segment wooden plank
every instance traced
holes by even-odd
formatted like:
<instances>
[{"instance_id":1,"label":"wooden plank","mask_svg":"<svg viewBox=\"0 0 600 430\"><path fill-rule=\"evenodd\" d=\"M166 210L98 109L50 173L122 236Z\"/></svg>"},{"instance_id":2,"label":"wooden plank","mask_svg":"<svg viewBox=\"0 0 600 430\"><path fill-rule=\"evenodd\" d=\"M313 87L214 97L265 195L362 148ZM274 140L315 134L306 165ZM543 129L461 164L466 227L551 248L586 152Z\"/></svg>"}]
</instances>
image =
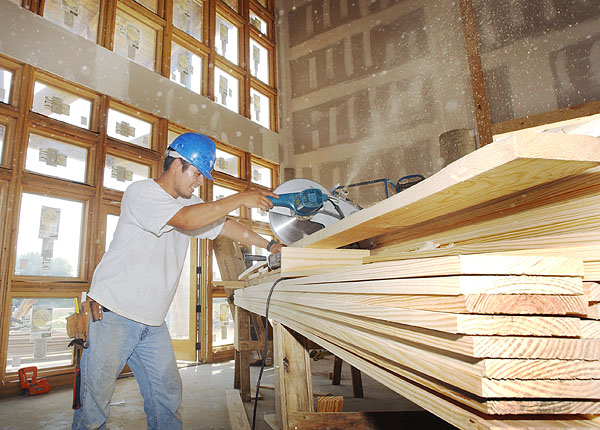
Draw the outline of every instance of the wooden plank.
<instances>
[{"instance_id":1,"label":"wooden plank","mask_svg":"<svg viewBox=\"0 0 600 430\"><path fill-rule=\"evenodd\" d=\"M342 411L344 399L343 396L334 396L331 395L327 396L321 396L317 397L316 408L316 412L340 412Z\"/></svg>"},{"instance_id":2,"label":"wooden plank","mask_svg":"<svg viewBox=\"0 0 600 430\"><path fill-rule=\"evenodd\" d=\"M312 386L310 368L310 359L307 351L287 328L276 322L273 326L274 334L275 395L276 399L276 413L282 425L282 430L288 430L288 414L292 412L313 412L314 408L312 396Z\"/></svg>"},{"instance_id":3,"label":"wooden plank","mask_svg":"<svg viewBox=\"0 0 600 430\"><path fill-rule=\"evenodd\" d=\"M367 359L381 367L386 368L394 373L397 377L406 378L447 396L481 412L491 414L552 414L575 413L598 414L600 410L600 402L579 400L507 400L503 399L483 401L479 399L467 396L464 391L459 391L446 384L442 385L434 379L427 377L420 373L414 373L404 367L398 366L396 362L381 358L364 350L359 358ZM307 333L308 327L297 322L287 322L297 330L304 330L304 334L309 338L316 341L314 337ZM338 347L319 337L319 344L331 351L338 351ZM504 339L497 337L492 339L498 341ZM290 312L285 312L287 318ZM347 347L342 351L347 352ZM536 339L534 338L521 338L525 339Z\"/></svg>"},{"instance_id":4,"label":"wooden plank","mask_svg":"<svg viewBox=\"0 0 600 430\"><path fill-rule=\"evenodd\" d=\"M600 261L585 261L584 263L585 275L584 280L589 281L600 281Z\"/></svg>"},{"instance_id":5,"label":"wooden plank","mask_svg":"<svg viewBox=\"0 0 600 430\"><path fill-rule=\"evenodd\" d=\"M304 306L314 307L363 317L370 318L455 334L474 335L519 336L546 336L579 337L581 333L579 318L571 317L487 315L457 314L380 306L357 305L350 303L344 303L332 300L314 300L309 293L304 296L293 296L294 293L282 293L275 291L272 296L271 303L281 299L285 303L292 303ZM252 293L249 288L243 292L248 297L260 298L261 294Z\"/></svg>"},{"instance_id":6,"label":"wooden plank","mask_svg":"<svg viewBox=\"0 0 600 430\"><path fill-rule=\"evenodd\" d=\"M600 201L597 197L600 184L600 173L596 168L583 174L555 181L500 199L464 209L442 217L405 228L392 233L370 238L363 245L372 250L373 255L379 254L378 249L413 251L424 251L436 247L451 250L456 246L479 244L501 241L524 239L534 240L538 237L551 237L557 235L577 234L593 232L597 238ZM554 242L554 247L570 247L570 241ZM522 248L537 248L535 241L533 245L521 244Z\"/></svg>"},{"instance_id":7,"label":"wooden plank","mask_svg":"<svg viewBox=\"0 0 600 430\"><path fill-rule=\"evenodd\" d=\"M470 83L479 140L479 144L482 146L490 144L493 140L491 114L487 94L487 88L481 59L479 37L476 18L472 0L459 0L459 6L467 56L469 69Z\"/></svg>"},{"instance_id":8,"label":"wooden plank","mask_svg":"<svg viewBox=\"0 0 600 430\"><path fill-rule=\"evenodd\" d=\"M280 430L281 428L280 424L277 421L277 419L276 414L265 414L264 417L265 422L267 423L272 430Z\"/></svg>"},{"instance_id":9,"label":"wooden plank","mask_svg":"<svg viewBox=\"0 0 600 430\"><path fill-rule=\"evenodd\" d=\"M256 272L267 265L267 261L263 261L255 264L249 268L247 269L238 276L238 280L242 281L247 279L251 276L250 275Z\"/></svg>"},{"instance_id":10,"label":"wooden plank","mask_svg":"<svg viewBox=\"0 0 600 430\"><path fill-rule=\"evenodd\" d=\"M587 318L593 319L596 320L600 320L600 303L593 303L588 306Z\"/></svg>"},{"instance_id":11,"label":"wooden plank","mask_svg":"<svg viewBox=\"0 0 600 430\"><path fill-rule=\"evenodd\" d=\"M380 279L393 279L422 277L466 275L498 275L561 276L582 277L584 273L583 262L578 258L571 258L525 255L479 254L470 255L455 255L436 258L419 258L368 264L359 267L340 270L333 270L327 274L322 274L284 281L288 283L310 283L375 280Z\"/></svg>"},{"instance_id":12,"label":"wooden plank","mask_svg":"<svg viewBox=\"0 0 600 430\"><path fill-rule=\"evenodd\" d=\"M375 365L323 339L306 332L305 335L309 338L363 371L409 400L432 412L449 423L461 429L469 430L474 428L483 429L529 429L533 430L550 429L590 429L600 427L600 418L590 418L579 415L569 416L555 416L511 419L506 421L493 416L483 416L472 411L461 407L457 404L444 396L433 393L422 386L416 383L389 373L383 368ZM302 331L300 326L294 326L296 330Z\"/></svg>"},{"instance_id":13,"label":"wooden plank","mask_svg":"<svg viewBox=\"0 0 600 430\"><path fill-rule=\"evenodd\" d=\"M336 343L341 344L358 355L373 354L423 374L433 376L437 379L483 398L507 397L524 398L569 398L596 399L600 397L600 380L588 379L600 376L600 362L545 360L492 360L470 361L390 340L375 333L359 332L341 324L326 322L304 315L301 323L307 331L317 336L323 332L331 333L327 338ZM287 324L299 324L287 316L283 317L278 308L274 307L272 315Z\"/></svg>"},{"instance_id":14,"label":"wooden plank","mask_svg":"<svg viewBox=\"0 0 600 430\"><path fill-rule=\"evenodd\" d=\"M415 278L369 279L362 281L351 279L357 277L355 273L338 273L325 277L312 277L301 280L285 280L278 284L277 290L291 292L308 292L317 291L325 293L351 293L397 295L422 294L442 296L513 294L558 295L582 295L583 288L581 278L548 276L497 276L493 275L481 276L474 275L456 276L430 276ZM377 277L383 278L395 276L392 272L382 270ZM252 288L270 288L270 284L261 284ZM341 278L341 282L336 281Z\"/></svg>"},{"instance_id":15,"label":"wooden plank","mask_svg":"<svg viewBox=\"0 0 600 430\"><path fill-rule=\"evenodd\" d=\"M332 320L344 323L365 330L373 331L413 343L445 350L451 350L459 354L474 358L527 358L550 359L579 360L596 360L600 355L600 341L591 339L548 338L505 336L473 336L455 335L403 325L368 319L291 304L286 304L285 309L291 315L301 315L295 318L300 319L302 315L313 315L325 321ZM241 306L247 307L259 313L264 311L264 301L251 299L240 296L238 300Z\"/></svg>"},{"instance_id":16,"label":"wooden plank","mask_svg":"<svg viewBox=\"0 0 600 430\"><path fill-rule=\"evenodd\" d=\"M370 255L370 250L346 249L320 249L322 250L286 247L281 250L281 276L285 277L290 276L299 276L306 272L311 273L325 269L356 265L362 265L364 258Z\"/></svg>"},{"instance_id":17,"label":"wooden plank","mask_svg":"<svg viewBox=\"0 0 600 430\"><path fill-rule=\"evenodd\" d=\"M226 390L227 407L229 415L229 419L231 424L231 428L237 430L249 430L251 429L245 409L242 403L239 391L235 390Z\"/></svg>"},{"instance_id":18,"label":"wooden plank","mask_svg":"<svg viewBox=\"0 0 600 430\"><path fill-rule=\"evenodd\" d=\"M216 237L212 242L213 249L220 273L223 281L236 281L239 275L245 271L246 267L244 262L243 255L238 245L231 239L221 236Z\"/></svg>"},{"instance_id":19,"label":"wooden plank","mask_svg":"<svg viewBox=\"0 0 600 430\"><path fill-rule=\"evenodd\" d=\"M361 294L342 292L335 294L327 293L328 284L324 284L325 291L313 293L315 289L309 290L315 300L337 300L346 303L393 307L440 312L459 313L530 315L571 315L586 316L588 311L588 303L585 296L581 295L520 294L488 294L445 296L419 295ZM292 292L287 289L278 292L277 296L286 291L291 298L305 293Z\"/></svg>"},{"instance_id":20,"label":"wooden plank","mask_svg":"<svg viewBox=\"0 0 600 430\"><path fill-rule=\"evenodd\" d=\"M600 321L596 320L581 320L581 327L582 333L581 337L587 339L600 339Z\"/></svg>"},{"instance_id":21,"label":"wooden plank","mask_svg":"<svg viewBox=\"0 0 600 430\"><path fill-rule=\"evenodd\" d=\"M247 349L243 349L244 343L250 341L249 315L248 311L236 305L235 310L235 320L236 328L234 332L234 347L239 354L235 354L238 360L238 364L237 368L238 374L237 380L239 384L241 399L246 402L250 401L251 392L250 381L250 373L251 351Z\"/></svg>"},{"instance_id":22,"label":"wooden plank","mask_svg":"<svg viewBox=\"0 0 600 430\"><path fill-rule=\"evenodd\" d=\"M422 411L369 411L365 412L346 412L298 413L290 414L290 427L299 430L320 430L324 429L333 430L345 430L349 429L372 430L389 430L402 428L409 429L426 429L451 430L455 428L428 412Z\"/></svg>"},{"instance_id":23,"label":"wooden plank","mask_svg":"<svg viewBox=\"0 0 600 430\"><path fill-rule=\"evenodd\" d=\"M600 160L600 146L597 138L582 136L524 132L501 141L492 143L458 160L425 180L402 192L366 209L357 212L342 220L295 243L295 247L336 248L423 222L521 191L550 181L577 174L597 165Z\"/></svg>"},{"instance_id":24,"label":"wooden plank","mask_svg":"<svg viewBox=\"0 0 600 430\"><path fill-rule=\"evenodd\" d=\"M584 294L589 302L600 302L600 283L592 282L583 282L583 288Z\"/></svg>"}]
</instances>

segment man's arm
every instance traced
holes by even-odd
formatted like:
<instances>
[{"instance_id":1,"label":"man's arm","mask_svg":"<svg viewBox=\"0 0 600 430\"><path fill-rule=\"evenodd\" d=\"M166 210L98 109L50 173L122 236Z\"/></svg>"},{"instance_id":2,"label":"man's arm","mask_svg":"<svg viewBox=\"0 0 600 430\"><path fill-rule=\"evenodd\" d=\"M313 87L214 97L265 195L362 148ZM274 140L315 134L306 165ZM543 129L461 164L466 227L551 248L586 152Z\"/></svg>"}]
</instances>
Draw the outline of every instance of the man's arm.
<instances>
[{"instance_id":1,"label":"man's arm","mask_svg":"<svg viewBox=\"0 0 600 430\"><path fill-rule=\"evenodd\" d=\"M232 211L242 206L249 208L258 208L267 210L273 207L272 201L266 197L269 196L277 198L278 196L272 192L260 190L250 190L233 195L216 201L203 203L187 206L181 209L171 218L167 224L176 228L189 231L193 231L206 226L222 218Z\"/></svg>"},{"instance_id":2,"label":"man's arm","mask_svg":"<svg viewBox=\"0 0 600 430\"><path fill-rule=\"evenodd\" d=\"M247 245L255 246L267 249L269 241L253 231L247 228L243 225L231 219L227 219L221 231L220 235ZM271 246L270 251L272 253L279 253L284 245L278 243Z\"/></svg>"}]
</instances>

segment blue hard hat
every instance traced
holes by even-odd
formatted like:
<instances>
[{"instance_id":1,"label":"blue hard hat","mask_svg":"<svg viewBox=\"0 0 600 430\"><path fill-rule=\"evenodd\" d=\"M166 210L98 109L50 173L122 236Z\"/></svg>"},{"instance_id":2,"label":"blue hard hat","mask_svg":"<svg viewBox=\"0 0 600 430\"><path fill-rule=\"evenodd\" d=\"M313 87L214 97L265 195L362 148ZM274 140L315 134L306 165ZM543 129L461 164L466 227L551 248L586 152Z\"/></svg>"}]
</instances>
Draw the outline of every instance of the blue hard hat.
<instances>
[{"instance_id":1,"label":"blue hard hat","mask_svg":"<svg viewBox=\"0 0 600 430\"><path fill-rule=\"evenodd\" d=\"M216 147L214 142L206 136L198 133L188 132L177 137L168 148L176 152L187 161L197 168L204 176L213 181L211 173L216 160Z\"/></svg>"}]
</instances>

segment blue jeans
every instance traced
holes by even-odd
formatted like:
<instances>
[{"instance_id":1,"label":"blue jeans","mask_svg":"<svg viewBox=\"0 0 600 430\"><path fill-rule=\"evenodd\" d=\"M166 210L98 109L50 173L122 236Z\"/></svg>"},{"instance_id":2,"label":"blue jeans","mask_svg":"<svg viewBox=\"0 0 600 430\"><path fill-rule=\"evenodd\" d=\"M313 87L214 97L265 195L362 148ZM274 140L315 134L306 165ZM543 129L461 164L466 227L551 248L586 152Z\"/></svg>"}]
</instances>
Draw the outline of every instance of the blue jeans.
<instances>
[{"instance_id":1,"label":"blue jeans","mask_svg":"<svg viewBox=\"0 0 600 430\"><path fill-rule=\"evenodd\" d=\"M177 367L170 336L165 323L160 326L150 326L139 323L111 312L104 312L102 321L90 322L89 331L89 347L83 351L81 362L81 397L82 407L74 411L72 429L104 429L109 415L109 404L114 391L116 380L126 362L133 372L142 394L149 430L169 430L182 429L181 417L178 411L182 400L182 383Z\"/></svg>"}]
</instances>

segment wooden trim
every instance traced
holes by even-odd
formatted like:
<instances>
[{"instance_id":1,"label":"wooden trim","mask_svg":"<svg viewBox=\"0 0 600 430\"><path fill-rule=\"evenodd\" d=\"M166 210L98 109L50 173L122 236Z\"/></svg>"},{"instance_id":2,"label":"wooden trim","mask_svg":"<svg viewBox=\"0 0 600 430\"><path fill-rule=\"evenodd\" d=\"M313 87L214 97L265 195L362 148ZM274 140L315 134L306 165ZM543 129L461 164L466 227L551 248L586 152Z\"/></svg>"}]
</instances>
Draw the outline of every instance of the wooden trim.
<instances>
[{"instance_id":1,"label":"wooden trim","mask_svg":"<svg viewBox=\"0 0 600 430\"><path fill-rule=\"evenodd\" d=\"M484 75L481 60L476 21L472 0L459 0L461 18L465 40L465 45L469 65L471 86L473 95L473 101L479 140L479 145L483 146L492 142L491 117Z\"/></svg>"},{"instance_id":2,"label":"wooden trim","mask_svg":"<svg viewBox=\"0 0 600 430\"><path fill-rule=\"evenodd\" d=\"M497 135L530 128L541 127L558 122L589 116L596 114L600 114L600 101L594 101L585 104L576 106L563 108L556 110L528 116L498 123L492 125L492 129L493 135Z\"/></svg>"},{"instance_id":3,"label":"wooden trim","mask_svg":"<svg viewBox=\"0 0 600 430\"><path fill-rule=\"evenodd\" d=\"M21 101L21 87L18 83L22 82L24 69L24 64L16 61L10 58L0 54L0 66L13 73L13 77L11 83L11 96L8 104L17 108L18 108ZM4 105L1 102L0 105Z\"/></svg>"}]
</instances>

